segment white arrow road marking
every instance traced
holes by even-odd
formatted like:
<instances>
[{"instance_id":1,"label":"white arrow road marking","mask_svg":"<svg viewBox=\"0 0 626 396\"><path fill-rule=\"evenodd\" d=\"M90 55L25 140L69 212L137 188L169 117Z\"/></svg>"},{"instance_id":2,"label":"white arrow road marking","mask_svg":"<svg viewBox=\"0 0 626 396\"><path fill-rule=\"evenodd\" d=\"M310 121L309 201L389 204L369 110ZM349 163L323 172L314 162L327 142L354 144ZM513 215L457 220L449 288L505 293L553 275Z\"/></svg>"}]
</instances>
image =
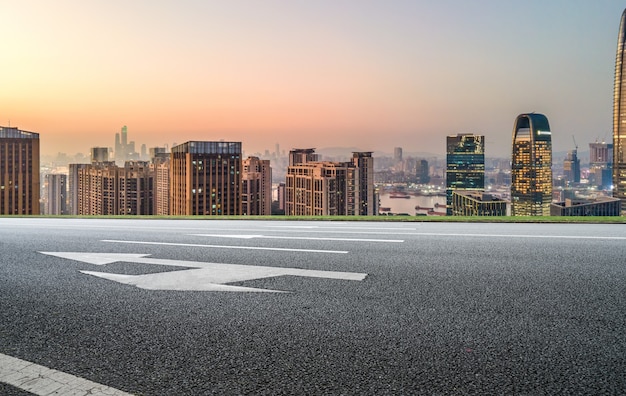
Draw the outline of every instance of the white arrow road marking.
<instances>
[{"instance_id":1,"label":"white arrow road marking","mask_svg":"<svg viewBox=\"0 0 626 396\"><path fill-rule=\"evenodd\" d=\"M69 374L6 355L0 353L0 382L6 383L23 390L39 396L60 395L73 395L130 396L131 394L103 385Z\"/></svg>"},{"instance_id":2,"label":"white arrow road marking","mask_svg":"<svg viewBox=\"0 0 626 396\"><path fill-rule=\"evenodd\" d=\"M291 268L215 263L149 258L147 254L87 253L77 252L39 252L44 254L97 265L104 265L120 261L144 264L150 264L191 268L185 270L139 275L130 275L89 271L79 271L82 273L125 284L132 285L145 289L156 290L208 291L265 292L280 292L282 291L226 285L228 283L281 276L285 275L361 281L368 275L364 273L313 270Z\"/></svg>"},{"instance_id":3,"label":"white arrow road marking","mask_svg":"<svg viewBox=\"0 0 626 396\"><path fill-rule=\"evenodd\" d=\"M346 254L349 252L347 251L324 250L306 249L278 248L263 247L243 246L214 245L179 243L162 242L144 241L113 240L112 240L102 240L102 242L114 243L135 244L160 245L171 246L198 247L232 249L255 250L282 251L296 252L319 253Z\"/></svg>"},{"instance_id":4,"label":"white arrow road marking","mask_svg":"<svg viewBox=\"0 0 626 396\"><path fill-rule=\"evenodd\" d=\"M371 239L349 238L339 238L317 237L300 237L278 236L252 235L242 235L208 234L188 234L193 236L214 237L224 238L245 239L252 239L256 238L267 239L278 239L301 240L335 241L363 242L376 242L399 243L403 243L405 240L379 239Z\"/></svg>"}]
</instances>

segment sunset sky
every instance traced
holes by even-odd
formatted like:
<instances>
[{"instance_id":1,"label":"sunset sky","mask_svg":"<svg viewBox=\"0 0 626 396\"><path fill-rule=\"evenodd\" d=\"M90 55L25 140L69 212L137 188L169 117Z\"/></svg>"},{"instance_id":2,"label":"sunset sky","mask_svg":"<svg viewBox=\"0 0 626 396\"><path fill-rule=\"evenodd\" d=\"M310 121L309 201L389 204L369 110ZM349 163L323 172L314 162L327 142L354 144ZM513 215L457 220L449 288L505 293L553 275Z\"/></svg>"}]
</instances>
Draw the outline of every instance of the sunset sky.
<instances>
[{"instance_id":1,"label":"sunset sky","mask_svg":"<svg viewBox=\"0 0 626 396\"><path fill-rule=\"evenodd\" d=\"M534 111L545 114L550 121L555 151L573 149L573 135L582 151L594 140L612 140L612 101L615 54L620 17L626 2L609 0L395 0L391 1L349 0L148 0L24 0L0 1L0 124L40 133L43 154L87 152L91 146L114 146L114 135L126 124L130 140L153 147L193 140L241 140L246 153L271 149L279 142L281 148L343 146L378 152L391 152L396 145L408 152L445 153L445 135L468 132L486 135L487 157L509 157L513 122L517 114Z\"/></svg>"}]
</instances>

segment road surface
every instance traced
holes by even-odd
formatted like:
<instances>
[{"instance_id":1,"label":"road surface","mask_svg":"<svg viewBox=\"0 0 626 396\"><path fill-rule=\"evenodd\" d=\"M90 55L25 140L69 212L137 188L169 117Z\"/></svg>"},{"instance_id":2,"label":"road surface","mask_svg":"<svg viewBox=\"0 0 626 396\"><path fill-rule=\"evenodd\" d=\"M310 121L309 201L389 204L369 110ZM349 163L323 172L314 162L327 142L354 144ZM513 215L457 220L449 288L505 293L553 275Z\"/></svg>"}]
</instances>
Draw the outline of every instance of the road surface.
<instances>
[{"instance_id":1,"label":"road surface","mask_svg":"<svg viewBox=\"0 0 626 396\"><path fill-rule=\"evenodd\" d=\"M73 381L136 395L285 394L624 394L626 386L626 225L504 224L164 220L0 218L0 393L40 394ZM16 358L41 372L34 380L16 369ZM44 379L51 388L34 392ZM73 380L49 382L62 374Z\"/></svg>"}]
</instances>

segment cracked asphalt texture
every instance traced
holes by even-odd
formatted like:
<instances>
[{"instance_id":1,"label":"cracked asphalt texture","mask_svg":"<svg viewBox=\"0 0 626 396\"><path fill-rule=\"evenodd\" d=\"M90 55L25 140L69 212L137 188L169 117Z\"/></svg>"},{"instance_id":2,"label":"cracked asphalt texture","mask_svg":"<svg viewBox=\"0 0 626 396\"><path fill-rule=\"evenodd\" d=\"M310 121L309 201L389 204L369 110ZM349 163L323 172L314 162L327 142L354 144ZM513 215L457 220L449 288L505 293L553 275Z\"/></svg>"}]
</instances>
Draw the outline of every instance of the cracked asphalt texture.
<instances>
[{"instance_id":1,"label":"cracked asphalt texture","mask_svg":"<svg viewBox=\"0 0 626 396\"><path fill-rule=\"evenodd\" d=\"M465 394L626 394L626 239L553 238L557 236L626 237L625 225L310 222L198 220L129 220L0 218L0 352L138 395L273 394ZM146 253L156 258L358 272L369 274L362 282L285 276L237 283L244 286L292 291L288 294L169 291L144 290L79 273L84 270L134 274L181 269L123 262L100 266L39 254L40 251ZM335 250L348 250L349 254L334 254L105 243L103 239ZM353 238L404 239L403 243L223 238L190 236L198 232L215 234ZM12 388L0 383L0 392L11 392Z\"/></svg>"}]
</instances>

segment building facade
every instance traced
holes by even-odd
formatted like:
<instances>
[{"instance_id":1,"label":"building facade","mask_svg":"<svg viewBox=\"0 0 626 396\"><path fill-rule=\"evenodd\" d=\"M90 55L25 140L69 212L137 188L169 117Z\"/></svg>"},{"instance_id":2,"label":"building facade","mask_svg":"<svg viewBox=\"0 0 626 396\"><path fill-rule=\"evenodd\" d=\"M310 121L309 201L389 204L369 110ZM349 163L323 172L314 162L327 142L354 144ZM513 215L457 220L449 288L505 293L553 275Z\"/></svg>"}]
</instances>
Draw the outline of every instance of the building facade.
<instances>
[{"instance_id":1,"label":"building facade","mask_svg":"<svg viewBox=\"0 0 626 396\"><path fill-rule=\"evenodd\" d=\"M612 177L613 169L613 144L602 142L589 143L590 152L589 175L589 181L591 185L603 190L610 190L613 183Z\"/></svg>"},{"instance_id":2,"label":"building facade","mask_svg":"<svg viewBox=\"0 0 626 396\"><path fill-rule=\"evenodd\" d=\"M563 202L551 203L551 216L621 216L622 202L620 199L612 197L601 197L594 200L568 199Z\"/></svg>"},{"instance_id":3,"label":"building facade","mask_svg":"<svg viewBox=\"0 0 626 396\"><path fill-rule=\"evenodd\" d=\"M376 197L373 182L373 159L370 152L354 152L351 161L343 162L318 161L310 159L318 157L311 152L305 153L309 156L303 160L301 153L290 153L290 158L296 158L287 169L285 188L285 215L297 216L372 215L377 213Z\"/></svg>"},{"instance_id":4,"label":"building facade","mask_svg":"<svg viewBox=\"0 0 626 396\"><path fill-rule=\"evenodd\" d=\"M114 162L106 162L95 162L91 164L82 164L72 167L77 174L77 205L76 214L81 215L154 215L154 174L153 169L147 161L126 161L124 167L117 167Z\"/></svg>"},{"instance_id":5,"label":"building facade","mask_svg":"<svg viewBox=\"0 0 626 396\"><path fill-rule=\"evenodd\" d=\"M507 216L507 202L491 194L473 191L453 191L452 210L452 216Z\"/></svg>"},{"instance_id":6,"label":"building facade","mask_svg":"<svg viewBox=\"0 0 626 396\"><path fill-rule=\"evenodd\" d=\"M626 10L624 10L621 17L619 29L616 56L614 82L613 115L613 197L619 198L624 203L626 200L626 58ZM622 205L623 210L626 205Z\"/></svg>"},{"instance_id":7,"label":"building facade","mask_svg":"<svg viewBox=\"0 0 626 396\"><path fill-rule=\"evenodd\" d=\"M484 149L484 136L471 134L460 134L447 137L446 164L446 215L452 215L452 197L453 191L480 191L484 189L485 172Z\"/></svg>"},{"instance_id":8,"label":"building facade","mask_svg":"<svg viewBox=\"0 0 626 396\"><path fill-rule=\"evenodd\" d=\"M568 152L564 160L563 165L564 177L566 182L568 186L575 184L580 183L580 174L581 176L580 167L580 160L577 155L577 149Z\"/></svg>"},{"instance_id":9,"label":"building facade","mask_svg":"<svg viewBox=\"0 0 626 396\"><path fill-rule=\"evenodd\" d=\"M542 114L531 113L518 115L513 130L512 160L511 167L511 216L549 216L552 197L552 152L551 133L548 119Z\"/></svg>"},{"instance_id":10,"label":"building facade","mask_svg":"<svg viewBox=\"0 0 626 396\"><path fill-rule=\"evenodd\" d=\"M242 214L247 215L271 215L272 193L272 174L269 160L262 160L257 157L249 157L243 160L242 189Z\"/></svg>"},{"instance_id":11,"label":"building facade","mask_svg":"<svg viewBox=\"0 0 626 396\"><path fill-rule=\"evenodd\" d=\"M14 127L0 127L0 215L35 215L40 214L40 147L39 134L20 130Z\"/></svg>"},{"instance_id":12,"label":"building facade","mask_svg":"<svg viewBox=\"0 0 626 396\"><path fill-rule=\"evenodd\" d=\"M46 193L45 214L50 215L64 215L68 214L67 201L67 175L63 174L47 174L45 177Z\"/></svg>"},{"instance_id":13,"label":"building facade","mask_svg":"<svg viewBox=\"0 0 626 396\"><path fill-rule=\"evenodd\" d=\"M172 147L170 165L170 214L175 215L240 215L242 211L241 191L242 181L242 157L241 142L231 142L191 141Z\"/></svg>"}]
</instances>

